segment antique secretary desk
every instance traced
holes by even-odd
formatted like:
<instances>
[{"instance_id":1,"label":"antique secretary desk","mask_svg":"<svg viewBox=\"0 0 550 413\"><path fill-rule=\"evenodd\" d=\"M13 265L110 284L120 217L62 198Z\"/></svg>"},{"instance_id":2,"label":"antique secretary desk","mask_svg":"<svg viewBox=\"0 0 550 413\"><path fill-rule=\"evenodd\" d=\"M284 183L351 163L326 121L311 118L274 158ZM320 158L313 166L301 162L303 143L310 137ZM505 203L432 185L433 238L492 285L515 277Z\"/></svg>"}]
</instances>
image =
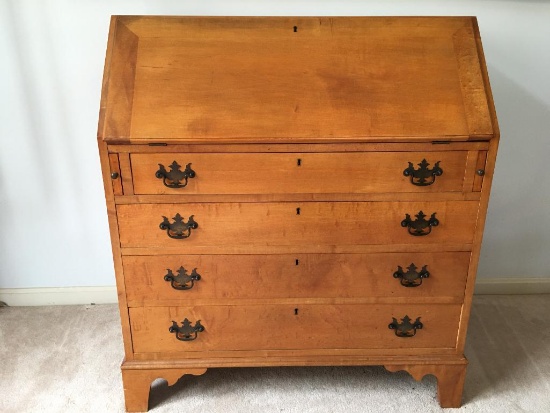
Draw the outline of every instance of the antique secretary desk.
<instances>
[{"instance_id":1,"label":"antique secretary desk","mask_svg":"<svg viewBox=\"0 0 550 413\"><path fill-rule=\"evenodd\" d=\"M107 48L98 134L120 308L125 354L122 371L127 411L146 411L151 381L160 377L172 384L184 374L201 375L210 367L342 365L384 365L389 371L405 370L418 380L428 373L437 376L439 403L446 408L460 406L467 362L463 353L499 135L477 23L474 17L291 17L181 17L113 16Z\"/></svg>"}]
</instances>

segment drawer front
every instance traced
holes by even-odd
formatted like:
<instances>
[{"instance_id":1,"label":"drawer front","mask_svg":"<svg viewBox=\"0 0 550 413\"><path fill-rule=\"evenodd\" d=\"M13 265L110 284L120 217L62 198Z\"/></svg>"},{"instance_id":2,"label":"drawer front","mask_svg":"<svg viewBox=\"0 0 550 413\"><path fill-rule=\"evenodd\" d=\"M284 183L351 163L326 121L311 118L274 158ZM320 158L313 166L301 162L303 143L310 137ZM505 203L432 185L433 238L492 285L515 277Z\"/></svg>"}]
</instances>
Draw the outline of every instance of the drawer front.
<instances>
[{"instance_id":1,"label":"drawer front","mask_svg":"<svg viewBox=\"0 0 550 413\"><path fill-rule=\"evenodd\" d=\"M429 297L454 297L457 301L463 298L470 255L467 251L440 253L321 254L245 255L193 255L129 256L123 257L127 299L130 306L153 305L159 300L203 300L245 299L319 298L406 297L410 298ZM410 267L414 263L417 269Z\"/></svg>"},{"instance_id":2,"label":"drawer front","mask_svg":"<svg viewBox=\"0 0 550 413\"><path fill-rule=\"evenodd\" d=\"M341 245L420 244L439 244L443 243L470 244L473 238L478 206L477 201L457 201L453 202L332 202L276 203L209 203L118 205L117 210L119 222L120 239L122 247L181 248L181 253L193 253L194 247L217 246L217 251L236 246L247 246L252 254L255 247L284 246ZM420 210L428 216L418 222L426 222L434 212L439 223L431 229L431 234L424 236L414 236L410 234L411 228L401 226L408 213L413 222ZM169 227L177 222L172 218L180 213L185 224L191 215L199 227L181 232L189 238L174 239L175 232ZM166 222L167 227L159 228L161 222Z\"/></svg>"},{"instance_id":3,"label":"drawer front","mask_svg":"<svg viewBox=\"0 0 550 413\"><path fill-rule=\"evenodd\" d=\"M135 194L214 194L355 193L420 192L462 191L466 168L467 151L443 151L439 152L371 152L349 153L248 153L214 154L188 153L131 154L132 171ZM427 174L422 183L432 185L416 185L411 182L411 175L405 177L404 172L411 162L416 174ZM436 162L443 174L432 176ZM422 168L418 164L425 160L430 164ZM412 179L416 184L420 184L420 178ZM185 172L187 164L191 164L189 169Z\"/></svg>"},{"instance_id":4,"label":"drawer front","mask_svg":"<svg viewBox=\"0 0 550 413\"><path fill-rule=\"evenodd\" d=\"M182 358L188 352L218 350L324 349L333 348L346 349L375 348L393 349L406 348L455 348L461 308L460 305L304 305L297 303L292 305L198 306L192 307L141 307L129 309L134 353L165 352L182 352ZM399 337L388 327L395 317L399 324L406 315L412 319L411 324L419 317L423 327L412 337ZM174 332L168 331L175 321L179 328L186 318L193 328L198 320L204 328L193 341L180 341Z\"/></svg>"}]
</instances>

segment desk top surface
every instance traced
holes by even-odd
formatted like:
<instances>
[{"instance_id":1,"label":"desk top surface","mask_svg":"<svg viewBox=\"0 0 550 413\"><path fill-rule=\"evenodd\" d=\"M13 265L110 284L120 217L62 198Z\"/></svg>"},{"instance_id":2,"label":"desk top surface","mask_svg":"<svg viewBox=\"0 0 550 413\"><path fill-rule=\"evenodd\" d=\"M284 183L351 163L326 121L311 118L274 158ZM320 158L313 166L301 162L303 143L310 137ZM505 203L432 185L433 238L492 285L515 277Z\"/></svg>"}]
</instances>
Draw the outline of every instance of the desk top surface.
<instances>
[{"instance_id":1,"label":"desk top surface","mask_svg":"<svg viewBox=\"0 0 550 413\"><path fill-rule=\"evenodd\" d=\"M98 136L111 143L280 143L421 141L432 140L487 140L499 135L476 20L472 17L192 17L114 16L111 22L105 67Z\"/></svg>"}]
</instances>

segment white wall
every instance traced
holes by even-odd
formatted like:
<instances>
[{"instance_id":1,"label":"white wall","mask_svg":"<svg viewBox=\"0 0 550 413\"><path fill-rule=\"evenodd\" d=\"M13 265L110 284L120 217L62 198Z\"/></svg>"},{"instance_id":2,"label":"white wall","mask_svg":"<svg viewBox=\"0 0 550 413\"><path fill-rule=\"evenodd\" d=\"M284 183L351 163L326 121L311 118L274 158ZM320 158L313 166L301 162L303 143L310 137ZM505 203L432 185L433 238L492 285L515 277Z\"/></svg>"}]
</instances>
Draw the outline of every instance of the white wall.
<instances>
[{"instance_id":1,"label":"white wall","mask_svg":"<svg viewBox=\"0 0 550 413\"><path fill-rule=\"evenodd\" d=\"M550 149L550 3L542 1L373 1L143 1L53 0L49 1L3 0L0 4L0 79L0 137L0 288L114 285L114 281L103 192L95 137L104 57L110 14L276 15L477 15L501 127L502 138L479 273L480 277L550 277Z\"/></svg>"}]
</instances>

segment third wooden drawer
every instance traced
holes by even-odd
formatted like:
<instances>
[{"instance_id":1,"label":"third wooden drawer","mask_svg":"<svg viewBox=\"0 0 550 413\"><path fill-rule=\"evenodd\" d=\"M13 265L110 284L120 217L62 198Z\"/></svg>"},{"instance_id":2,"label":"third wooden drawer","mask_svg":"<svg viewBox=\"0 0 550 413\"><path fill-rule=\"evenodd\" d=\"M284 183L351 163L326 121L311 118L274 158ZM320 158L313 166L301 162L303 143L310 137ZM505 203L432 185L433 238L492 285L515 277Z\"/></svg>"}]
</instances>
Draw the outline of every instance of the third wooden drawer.
<instances>
[{"instance_id":1,"label":"third wooden drawer","mask_svg":"<svg viewBox=\"0 0 550 413\"><path fill-rule=\"evenodd\" d=\"M438 300L446 302L462 302L470 257L470 252L440 252L434 253L323 254L237 255L188 255L124 256L123 261L127 299L130 306L152 305L183 302L220 303L243 299L250 301L269 299L321 298L353 299L376 298L380 300L411 299Z\"/></svg>"}]
</instances>

